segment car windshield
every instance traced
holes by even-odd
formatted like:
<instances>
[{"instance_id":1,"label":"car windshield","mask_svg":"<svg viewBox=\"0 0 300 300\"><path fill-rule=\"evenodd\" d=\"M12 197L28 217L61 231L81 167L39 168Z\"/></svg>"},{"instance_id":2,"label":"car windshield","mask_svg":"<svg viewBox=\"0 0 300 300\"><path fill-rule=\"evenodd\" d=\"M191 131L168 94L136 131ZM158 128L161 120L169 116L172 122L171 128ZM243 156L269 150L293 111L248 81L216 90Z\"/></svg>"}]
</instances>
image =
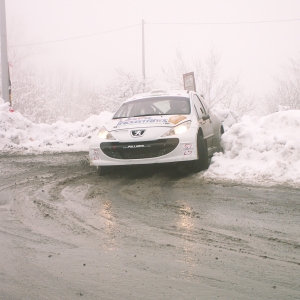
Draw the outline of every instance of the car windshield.
<instances>
[{"instance_id":1,"label":"car windshield","mask_svg":"<svg viewBox=\"0 0 300 300\"><path fill-rule=\"evenodd\" d=\"M191 111L189 98L185 97L169 97L166 96L162 97L154 97L131 101L123 104L114 115L113 119L135 117L142 116L165 115L183 115L190 114L190 110Z\"/></svg>"}]
</instances>

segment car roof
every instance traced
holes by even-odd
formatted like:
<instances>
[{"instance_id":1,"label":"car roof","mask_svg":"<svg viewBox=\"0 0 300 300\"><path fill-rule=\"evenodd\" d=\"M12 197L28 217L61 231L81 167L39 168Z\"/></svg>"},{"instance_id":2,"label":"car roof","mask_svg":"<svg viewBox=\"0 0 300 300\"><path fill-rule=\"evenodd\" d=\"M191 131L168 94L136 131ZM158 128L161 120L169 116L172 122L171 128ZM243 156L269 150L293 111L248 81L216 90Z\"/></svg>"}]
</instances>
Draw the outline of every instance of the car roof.
<instances>
[{"instance_id":1,"label":"car roof","mask_svg":"<svg viewBox=\"0 0 300 300\"><path fill-rule=\"evenodd\" d=\"M144 98L148 98L166 96L174 96L185 97L189 97L189 92L191 91L185 90L174 90L170 91L160 90L153 90L153 91L145 93L138 94L131 97L125 101L123 102L127 102L136 100L140 100Z\"/></svg>"}]
</instances>

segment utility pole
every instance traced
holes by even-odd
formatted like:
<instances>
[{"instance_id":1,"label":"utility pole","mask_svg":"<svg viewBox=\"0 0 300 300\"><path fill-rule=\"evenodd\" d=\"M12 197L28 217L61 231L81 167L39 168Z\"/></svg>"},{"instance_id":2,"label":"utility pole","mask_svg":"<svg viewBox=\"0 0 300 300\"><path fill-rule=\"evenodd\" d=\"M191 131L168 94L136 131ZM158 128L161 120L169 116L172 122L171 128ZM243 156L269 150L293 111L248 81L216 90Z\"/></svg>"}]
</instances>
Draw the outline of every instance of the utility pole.
<instances>
[{"instance_id":1,"label":"utility pole","mask_svg":"<svg viewBox=\"0 0 300 300\"><path fill-rule=\"evenodd\" d=\"M0 10L1 40L1 58L2 78L2 98L3 98L5 102L10 102L9 95L9 85L10 87L9 80L10 82L9 76L7 46L6 22L6 21L5 0L0 0Z\"/></svg>"},{"instance_id":2,"label":"utility pole","mask_svg":"<svg viewBox=\"0 0 300 300\"><path fill-rule=\"evenodd\" d=\"M143 19L142 22L142 71L143 79L147 78L146 77L145 72L145 48L144 33L144 25L145 23Z\"/></svg>"}]
</instances>

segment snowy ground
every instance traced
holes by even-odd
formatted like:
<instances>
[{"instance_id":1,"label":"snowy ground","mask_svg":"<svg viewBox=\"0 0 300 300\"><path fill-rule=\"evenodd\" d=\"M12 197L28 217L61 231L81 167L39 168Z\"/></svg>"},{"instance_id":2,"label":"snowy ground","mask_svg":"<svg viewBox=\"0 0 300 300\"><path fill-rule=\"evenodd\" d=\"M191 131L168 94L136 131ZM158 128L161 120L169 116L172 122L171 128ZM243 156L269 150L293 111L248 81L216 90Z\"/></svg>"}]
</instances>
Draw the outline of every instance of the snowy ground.
<instances>
[{"instance_id":1,"label":"snowy ground","mask_svg":"<svg viewBox=\"0 0 300 300\"><path fill-rule=\"evenodd\" d=\"M224 153L215 154L208 170L200 175L210 180L228 180L234 182L256 184L286 184L294 186L300 186L300 111L282 111L262 117L255 117L245 116L238 120L238 116L231 110L219 110L215 112L224 120L226 131L222 139ZM88 151L89 138L104 123L111 117L111 113L107 112L92 116L83 122L67 123L60 121L53 124L35 124L25 118L18 112L10 112L8 105L0 103L0 151L7 152L31 153L84 151Z\"/></svg>"}]
</instances>

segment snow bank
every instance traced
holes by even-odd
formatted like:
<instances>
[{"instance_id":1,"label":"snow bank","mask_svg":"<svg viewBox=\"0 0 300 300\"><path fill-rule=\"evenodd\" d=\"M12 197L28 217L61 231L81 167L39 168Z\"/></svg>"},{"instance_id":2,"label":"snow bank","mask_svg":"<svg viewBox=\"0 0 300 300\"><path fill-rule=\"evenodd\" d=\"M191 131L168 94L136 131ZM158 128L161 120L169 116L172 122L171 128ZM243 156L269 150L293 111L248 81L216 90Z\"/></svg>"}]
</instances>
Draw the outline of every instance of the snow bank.
<instances>
[{"instance_id":1,"label":"snow bank","mask_svg":"<svg viewBox=\"0 0 300 300\"><path fill-rule=\"evenodd\" d=\"M239 116L238 112L235 111L230 109L214 108L213 107L212 112L215 114L215 116L216 114L223 124L224 130L227 131L231 126L239 121Z\"/></svg>"},{"instance_id":2,"label":"snow bank","mask_svg":"<svg viewBox=\"0 0 300 300\"><path fill-rule=\"evenodd\" d=\"M92 116L83 122L67 123L59 121L50 125L48 124L36 124L23 117L19 112L10 112L8 103L0 104L0 150L3 152L22 152L26 153L50 151L50 152L63 151L88 151L89 137L112 116L110 112L103 112L99 115Z\"/></svg>"},{"instance_id":3,"label":"snow bank","mask_svg":"<svg viewBox=\"0 0 300 300\"><path fill-rule=\"evenodd\" d=\"M215 154L209 169L204 174L205 178L238 181L252 183L262 182L267 183L288 183L294 185L300 185L300 110L295 111L291 110L289 111L281 111L261 118L255 117L244 116L239 123L234 124L223 136L222 141L224 152Z\"/></svg>"}]
</instances>

